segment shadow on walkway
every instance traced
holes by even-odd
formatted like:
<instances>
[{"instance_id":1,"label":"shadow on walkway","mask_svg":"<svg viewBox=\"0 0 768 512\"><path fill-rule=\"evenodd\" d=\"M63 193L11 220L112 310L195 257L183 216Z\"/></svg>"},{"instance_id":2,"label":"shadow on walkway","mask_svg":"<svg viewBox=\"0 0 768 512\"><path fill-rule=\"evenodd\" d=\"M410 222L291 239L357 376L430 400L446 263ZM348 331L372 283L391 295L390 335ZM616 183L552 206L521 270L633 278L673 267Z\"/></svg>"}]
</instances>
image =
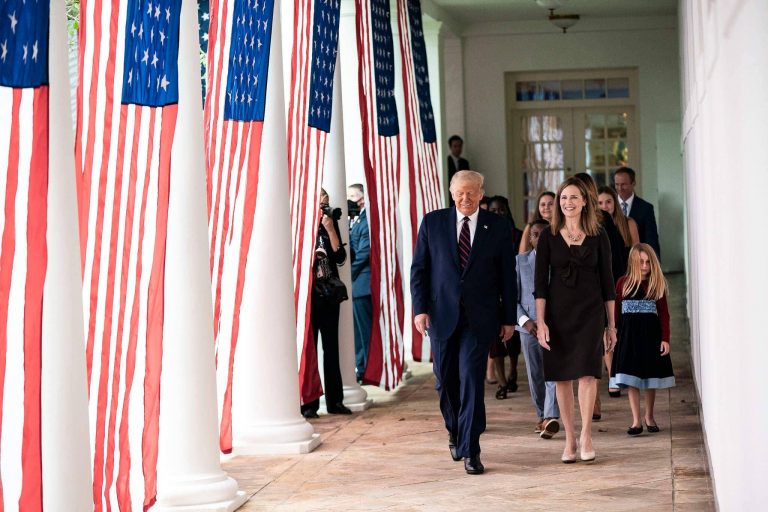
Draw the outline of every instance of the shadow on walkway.
<instances>
[{"instance_id":1,"label":"shadow on walkway","mask_svg":"<svg viewBox=\"0 0 768 512\"><path fill-rule=\"evenodd\" d=\"M440 416L430 364L410 363L413 376L393 394L367 387L376 404L371 410L349 416L324 416L312 422L323 441L318 450L303 456L272 456L236 457L223 465L251 497L242 511L273 510L386 510L409 511L511 510L628 511L700 511L715 510L690 366L688 325L685 319L684 275L671 276L672 352L678 387L658 393L655 416L662 432L632 438L625 433L632 420L625 392L621 398L608 398L606 380L600 384L603 420L594 424L593 436L598 458L594 464L561 464L564 437L562 432L547 442L532 432L537 420L531 402L521 356L519 391L502 401L494 399L495 386L486 386L488 429L481 439L486 474L480 476L466 475L461 462L452 462L447 447L447 436Z\"/></svg>"}]
</instances>

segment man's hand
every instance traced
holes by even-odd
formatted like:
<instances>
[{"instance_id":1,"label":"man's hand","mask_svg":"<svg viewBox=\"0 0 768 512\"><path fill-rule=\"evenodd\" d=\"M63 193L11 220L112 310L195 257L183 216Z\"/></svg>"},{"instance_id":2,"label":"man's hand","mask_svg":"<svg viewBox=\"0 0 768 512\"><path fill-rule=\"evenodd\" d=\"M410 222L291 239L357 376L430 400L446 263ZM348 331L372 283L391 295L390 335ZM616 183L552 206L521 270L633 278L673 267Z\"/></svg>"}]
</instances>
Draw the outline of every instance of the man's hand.
<instances>
[{"instance_id":1,"label":"man's hand","mask_svg":"<svg viewBox=\"0 0 768 512\"><path fill-rule=\"evenodd\" d=\"M665 341L662 341L660 347L660 354L661 356L665 356L669 354L670 352L670 346L669 342Z\"/></svg>"},{"instance_id":2,"label":"man's hand","mask_svg":"<svg viewBox=\"0 0 768 512\"><path fill-rule=\"evenodd\" d=\"M537 336L537 325L533 320L529 319L524 323L522 327L530 334L535 337Z\"/></svg>"},{"instance_id":3,"label":"man's hand","mask_svg":"<svg viewBox=\"0 0 768 512\"><path fill-rule=\"evenodd\" d=\"M430 327L430 322L429 315L425 313L415 315L414 320L415 327L422 336L427 336L426 330Z\"/></svg>"},{"instance_id":4,"label":"man's hand","mask_svg":"<svg viewBox=\"0 0 768 512\"><path fill-rule=\"evenodd\" d=\"M510 339L511 339L514 334L514 326L510 325L502 325L501 327L499 336L504 342Z\"/></svg>"}]
</instances>

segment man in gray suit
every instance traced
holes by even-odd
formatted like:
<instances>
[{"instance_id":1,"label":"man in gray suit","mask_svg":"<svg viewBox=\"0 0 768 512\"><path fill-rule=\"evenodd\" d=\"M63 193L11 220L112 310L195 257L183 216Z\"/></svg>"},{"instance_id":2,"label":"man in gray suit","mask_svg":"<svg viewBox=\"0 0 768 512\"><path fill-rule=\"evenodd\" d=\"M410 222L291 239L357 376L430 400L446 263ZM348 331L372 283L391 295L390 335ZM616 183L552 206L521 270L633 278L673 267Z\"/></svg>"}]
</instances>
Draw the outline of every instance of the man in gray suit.
<instances>
[{"instance_id":1,"label":"man in gray suit","mask_svg":"<svg viewBox=\"0 0 768 512\"><path fill-rule=\"evenodd\" d=\"M545 382L543 367L543 353L536 336L537 332L535 299L533 298L536 252L540 233L550 225L545 219L539 219L530 224L530 240L533 250L517 255L516 262L518 298L517 311L518 326L516 328L521 334L521 344L526 364L529 386L533 403L539 419L534 431L545 439L551 439L559 430L559 411L556 399L556 389L555 382Z\"/></svg>"}]
</instances>

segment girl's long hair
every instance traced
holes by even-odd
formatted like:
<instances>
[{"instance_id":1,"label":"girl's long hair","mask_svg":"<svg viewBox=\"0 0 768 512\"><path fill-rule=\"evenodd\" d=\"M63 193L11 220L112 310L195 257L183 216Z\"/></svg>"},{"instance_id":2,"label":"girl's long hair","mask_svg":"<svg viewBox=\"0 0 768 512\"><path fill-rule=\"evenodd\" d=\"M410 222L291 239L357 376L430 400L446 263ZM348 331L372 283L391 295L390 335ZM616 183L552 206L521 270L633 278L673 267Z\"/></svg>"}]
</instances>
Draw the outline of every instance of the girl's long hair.
<instances>
[{"instance_id":1,"label":"girl's long hair","mask_svg":"<svg viewBox=\"0 0 768 512\"><path fill-rule=\"evenodd\" d=\"M650 267L645 298L656 301L662 298L667 292L668 286L660 266L659 261L653 249L650 245L644 243L634 244L629 253L626 277L622 291L622 296L627 297L637 292L643 281L640 258L642 252L648 256Z\"/></svg>"},{"instance_id":2,"label":"girl's long hair","mask_svg":"<svg viewBox=\"0 0 768 512\"><path fill-rule=\"evenodd\" d=\"M612 188L605 186L601 186L598 190L598 196L602 194L607 194L611 196L614 203L614 209L613 214L609 214L606 211L605 214L610 215L621 235L624 241L625 247L630 247L632 242L628 220L619 206L618 194Z\"/></svg>"},{"instance_id":3,"label":"girl's long hair","mask_svg":"<svg viewBox=\"0 0 768 512\"><path fill-rule=\"evenodd\" d=\"M551 232L555 237L565 225L565 217L560 207L559 202L561 196L565 188L569 186L575 186L586 203L582 209L580 219L580 227L587 236L595 236L599 234L600 228L600 223L597 214L599 210L597 206L597 198L595 194L591 193L584 181L576 177L572 177L565 180L558 189L556 200L556 207L553 213L553 218L551 224Z\"/></svg>"}]
</instances>

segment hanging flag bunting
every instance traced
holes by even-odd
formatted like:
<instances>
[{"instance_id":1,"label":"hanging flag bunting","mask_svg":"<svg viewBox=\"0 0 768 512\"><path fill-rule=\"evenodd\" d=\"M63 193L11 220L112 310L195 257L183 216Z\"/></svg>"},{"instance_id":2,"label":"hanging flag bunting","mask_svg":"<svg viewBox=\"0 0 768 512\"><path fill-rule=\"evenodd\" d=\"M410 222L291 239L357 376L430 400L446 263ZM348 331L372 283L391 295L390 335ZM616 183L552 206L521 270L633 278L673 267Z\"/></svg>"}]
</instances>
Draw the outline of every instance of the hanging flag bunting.
<instances>
[{"instance_id":1,"label":"hanging flag bunting","mask_svg":"<svg viewBox=\"0 0 768 512\"><path fill-rule=\"evenodd\" d=\"M48 57L49 3L12 0L0 4L0 206L0 388L0 510L42 511L41 385L43 293L47 267L46 229L47 225L49 118Z\"/></svg>"},{"instance_id":2,"label":"hanging flag bunting","mask_svg":"<svg viewBox=\"0 0 768 512\"><path fill-rule=\"evenodd\" d=\"M293 258L294 292L297 322L297 349L299 357L299 384L302 404L318 399L323 393L317 365L317 358L310 320L312 273L316 237L320 220L319 197L323 179L327 135L330 130L334 77L338 47L340 0L315 0L311 2L296 0L294 4L294 22L290 94L288 114L288 156Z\"/></svg>"},{"instance_id":3,"label":"hanging flag bunting","mask_svg":"<svg viewBox=\"0 0 768 512\"><path fill-rule=\"evenodd\" d=\"M93 496L95 509L141 510L152 506L157 492L157 468L165 292L164 277L169 187L172 170L171 153L178 109L178 55L181 0L129 0L122 2L83 0L81 7L77 128L75 150L78 185L90 419L93 465Z\"/></svg>"},{"instance_id":4,"label":"hanging flag bunting","mask_svg":"<svg viewBox=\"0 0 768 512\"><path fill-rule=\"evenodd\" d=\"M410 200L410 227L412 247L415 247L419 224L426 213L443 207L443 196L440 184L435 123L432 107L426 49L423 32L420 0L398 0L398 21L403 75L403 86L405 101L405 118L407 149L408 153L406 174ZM431 360L431 351L428 338L423 338L410 322L412 334L412 351L414 360L427 362ZM408 310L406 317L411 318L412 314ZM412 253L408 252L408 260ZM410 266L406 261L406 269Z\"/></svg>"},{"instance_id":5,"label":"hanging flag bunting","mask_svg":"<svg viewBox=\"0 0 768 512\"><path fill-rule=\"evenodd\" d=\"M211 0L210 5L210 22L208 38L208 75L205 107L207 187L211 274L214 309L214 330L217 364L217 384L220 412L220 448L225 454L232 450L232 388L234 361L240 326L240 319L248 252L251 245L256 205L263 123L267 101L267 83L274 5L273 0Z\"/></svg>"},{"instance_id":6,"label":"hanging flag bunting","mask_svg":"<svg viewBox=\"0 0 768 512\"><path fill-rule=\"evenodd\" d=\"M359 95L363 137L363 160L369 199L368 209L371 238L371 293L373 304L373 327L367 366L363 382L391 389L398 385L402 378L403 366L403 295L400 266L397 255L398 231L398 196L400 180L400 142L398 116L394 93L395 83L394 53L389 0L356 0L356 31L357 35Z\"/></svg>"}]
</instances>

